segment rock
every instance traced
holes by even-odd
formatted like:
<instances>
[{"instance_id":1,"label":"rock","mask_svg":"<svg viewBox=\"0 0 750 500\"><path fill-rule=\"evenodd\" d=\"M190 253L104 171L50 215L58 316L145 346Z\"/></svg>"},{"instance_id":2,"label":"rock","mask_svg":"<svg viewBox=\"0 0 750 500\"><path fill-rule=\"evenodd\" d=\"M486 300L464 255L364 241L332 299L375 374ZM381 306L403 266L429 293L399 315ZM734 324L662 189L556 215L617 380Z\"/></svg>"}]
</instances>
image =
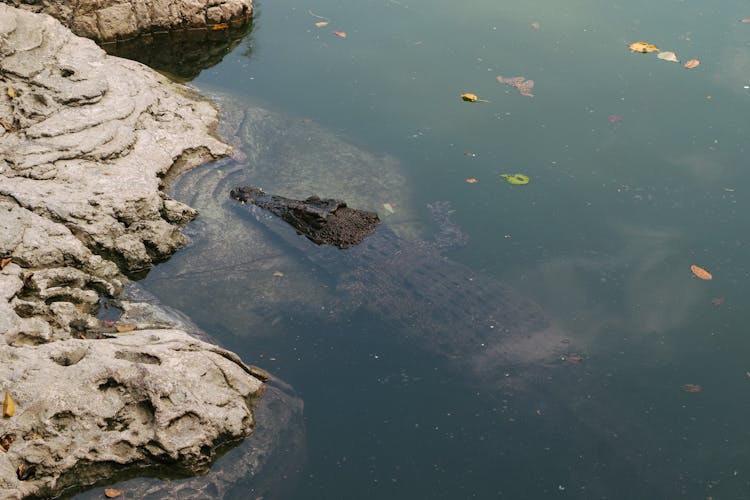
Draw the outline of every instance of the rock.
<instances>
[{"instance_id":1,"label":"rock","mask_svg":"<svg viewBox=\"0 0 750 500\"><path fill-rule=\"evenodd\" d=\"M0 378L16 403L16 415L2 422L2 435L13 437L13 443L5 454L0 454L0 470L15 471L22 466L30 472L26 479L0 474L0 486L4 492L18 492L20 496L59 491L100 480L102 472L116 464L123 466L165 465L174 464L186 472L194 473L206 470L214 457L216 446L225 442L227 434L235 437L249 434L253 424L251 409L253 399L259 397L262 384L232 353L195 339L179 330L138 330L118 337L95 340L72 339L38 346L0 349Z\"/></svg>"},{"instance_id":2,"label":"rock","mask_svg":"<svg viewBox=\"0 0 750 500\"><path fill-rule=\"evenodd\" d=\"M111 41L129 39L142 34L158 32L198 29L224 24L240 26L249 22L252 16L253 8L251 0L195 0L175 2L168 0L156 0L145 2L138 0L86 0L75 2L63 0L13 0L13 4L35 12L49 14L57 19L79 36L101 41Z\"/></svg>"},{"instance_id":3,"label":"rock","mask_svg":"<svg viewBox=\"0 0 750 500\"><path fill-rule=\"evenodd\" d=\"M138 63L108 56L91 41L76 37L51 17L0 5L0 260L0 398L7 391L17 403L14 416L0 419L0 489L2 498L53 497L129 472L133 475L148 473L150 468L188 475L205 472L220 450L249 436L255 424L252 407L263 394L267 372L244 364L235 354L191 336L207 337L189 320L156 304L126 299L123 294L130 277L167 258L187 240L179 229L196 215L195 210L168 197L162 190L164 177L229 153L231 148L212 136L217 117L214 107ZM242 454L243 472L266 470L257 465L273 452L246 445ZM275 396L275 404L289 404L289 413L279 424L296 422L302 408L292 396ZM226 488L237 477L212 472L208 481ZM159 486L167 498L172 485ZM201 483L197 479L190 488L199 492Z\"/></svg>"}]
</instances>

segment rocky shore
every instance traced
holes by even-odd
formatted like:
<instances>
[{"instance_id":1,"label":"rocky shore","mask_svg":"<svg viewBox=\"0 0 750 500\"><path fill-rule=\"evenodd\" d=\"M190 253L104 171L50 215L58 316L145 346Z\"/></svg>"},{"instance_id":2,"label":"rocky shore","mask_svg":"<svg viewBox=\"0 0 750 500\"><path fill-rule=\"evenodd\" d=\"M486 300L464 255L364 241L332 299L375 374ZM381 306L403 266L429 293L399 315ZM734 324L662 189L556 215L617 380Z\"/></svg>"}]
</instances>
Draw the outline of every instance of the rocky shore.
<instances>
[{"instance_id":1,"label":"rocky shore","mask_svg":"<svg viewBox=\"0 0 750 500\"><path fill-rule=\"evenodd\" d=\"M129 299L122 293L130 279L167 258L187 241L179 229L197 215L193 209L168 197L163 191L164 177L231 153L231 148L213 136L218 114L211 105L139 63L108 56L92 41L77 37L52 17L0 4L0 397L7 394L15 406L0 421L0 488L4 498L51 497L92 484L101 483L126 471L170 467L186 476L208 470L218 447L249 435L255 426L253 406L263 394L267 373L244 364L235 354L190 335L180 317L155 305ZM205 17L194 22L226 22L236 14L221 10L222 2L202 11ZM89 23L83 12L56 13L70 25ZM103 9L96 12L99 39L124 34L104 30ZM44 1L33 10L49 11L52 7Z\"/></svg>"}]
</instances>

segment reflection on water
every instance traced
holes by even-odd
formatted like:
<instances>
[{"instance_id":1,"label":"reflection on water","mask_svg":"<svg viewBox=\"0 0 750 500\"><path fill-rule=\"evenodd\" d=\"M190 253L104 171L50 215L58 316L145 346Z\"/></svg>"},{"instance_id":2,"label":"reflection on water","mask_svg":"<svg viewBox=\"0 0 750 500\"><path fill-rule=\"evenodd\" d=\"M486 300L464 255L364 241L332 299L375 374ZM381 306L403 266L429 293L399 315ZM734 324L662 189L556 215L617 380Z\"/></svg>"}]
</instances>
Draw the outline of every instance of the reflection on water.
<instances>
[{"instance_id":1,"label":"reflection on water","mask_svg":"<svg viewBox=\"0 0 750 500\"><path fill-rule=\"evenodd\" d=\"M447 1L340 3L324 0L312 9L294 0L266 3L255 27L252 59L236 50L195 82L210 94L219 86L244 102L224 110L234 125L222 132L240 145L240 161L201 168L176 182L175 196L196 206L203 214L189 229L194 245L151 273L145 283L166 302L178 306L247 360L270 370L294 385L305 402L309 457L300 486L290 498L744 498L749 487L746 413L750 408L745 303L750 296L747 236L746 102L750 97L745 50L750 34L745 4L731 0L669 4L574 1L562 13L557 2L508 3L480 0L461 10ZM270 235L230 204L228 189L247 182L286 196L329 195L381 213L411 243L437 232L424 207L434 201L449 200L470 243L443 256L490 282L504 283L540 305L566 342L533 371L473 370L417 339L408 320L393 323L393 308L432 298L432 285L398 288L390 275L392 303L375 309L350 307L330 316L330 304L349 298L336 273ZM693 70L626 49L638 39L702 62ZM496 82L497 75L522 75L535 81L533 99ZM446 332L453 342L469 342L475 324L469 312ZM499 175L520 172L531 177L528 186L510 186ZM691 263L709 268L715 279L701 282L690 274ZM487 309L496 297L496 291L471 300ZM465 103L458 97L468 91L491 102ZM461 317L461 299L446 302L444 309ZM684 384L701 385L701 392L684 392ZM348 32L345 40L330 34L334 29ZM318 29L321 15L330 23Z\"/></svg>"}]
</instances>

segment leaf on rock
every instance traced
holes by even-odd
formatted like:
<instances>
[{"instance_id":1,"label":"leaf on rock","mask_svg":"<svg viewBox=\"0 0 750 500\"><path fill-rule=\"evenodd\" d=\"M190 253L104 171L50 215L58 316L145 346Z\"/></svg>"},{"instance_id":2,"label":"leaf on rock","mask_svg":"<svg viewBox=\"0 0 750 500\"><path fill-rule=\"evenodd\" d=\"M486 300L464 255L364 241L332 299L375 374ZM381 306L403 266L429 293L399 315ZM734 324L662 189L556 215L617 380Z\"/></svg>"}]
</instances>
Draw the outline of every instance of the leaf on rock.
<instances>
[{"instance_id":1,"label":"leaf on rock","mask_svg":"<svg viewBox=\"0 0 750 500\"><path fill-rule=\"evenodd\" d=\"M675 53L670 51L663 51L665 52L660 52L657 56L658 58L666 61L679 63L679 61Z\"/></svg>"},{"instance_id":2,"label":"leaf on rock","mask_svg":"<svg viewBox=\"0 0 750 500\"><path fill-rule=\"evenodd\" d=\"M12 434L6 434L1 437L0 438L0 448L7 452L10 448L14 440L14 438Z\"/></svg>"},{"instance_id":3,"label":"leaf on rock","mask_svg":"<svg viewBox=\"0 0 750 500\"><path fill-rule=\"evenodd\" d=\"M17 96L17 94L14 88L9 86L8 88L7 86L7 94L11 99L15 99Z\"/></svg>"},{"instance_id":4,"label":"leaf on rock","mask_svg":"<svg viewBox=\"0 0 750 500\"><path fill-rule=\"evenodd\" d=\"M524 185L529 183L530 178L523 174L518 173L514 174L501 174L501 177L505 179L509 183L513 185Z\"/></svg>"},{"instance_id":5,"label":"leaf on rock","mask_svg":"<svg viewBox=\"0 0 750 500\"><path fill-rule=\"evenodd\" d=\"M229 28L229 27L228 23L221 23L217 24L211 25L210 29L213 30L225 30Z\"/></svg>"},{"instance_id":6,"label":"leaf on rock","mask_svg":"<svg viewBox=\"0 0 750 500\"><path fill-rule=\"evenodd\" d=\"M332 33L338 37L342 38L346 38L347 36L346 32L342 31L333 31Z\"/></svg>"},{"instance_id":7,"label":"leaf on rock","mask_svg":"<svg viewBox=\"0 0 750 500\"><path fill-rule=\"evenodd\" d=\"M319 28L327 26L330 23L327 21L319 21L315 23L315 26Z\"/></svg>"},{"instance_id":8,"label":"leaf on rock","mask_svg":"<svg viewBox=\"0 0 750 500\"><path fill-rule=\"evenodd\" d=\"M703 280L712 280L712 274L705 269L699 266L695 265L691 265L690 269L693 274L697 277Z\"/></svg>"},{"instance_id":9,"label":"leaf on rock","mask_svg":"<svg viewBox=\"0 0 750 500\"><path fill-rule=\"evenodd\" d=\"M701 385L695 384L685 384L681 387L684 392L693 393L697 393L702 391L703 389Z\"/></svg>"},{"instance_id":10,"label":"leaf on rock","mask_svg":"<svg viewBox=\"0 0 750 500\"><path fill-rule=\"evenodd\" d=\"M122 495L124 492L123 490L108 488L104 490L104 494L106 498L116 498Z\"/></svg>"},{"instance_id":11,"label":"leaf on rock","mask_svg":"<svg viewBox=\"0 0 750 500\"><path fill-rule=\"evenodd\" d=\"M8 392L6 392L3 404L3 417L8 418L13 416L15 412L15 403Z\"/></svg>"},{"instance_id":12,"label":"leaf on rock","mask_svg":"<svg viewBox=\"0 0 750 500\"><path fill-rule=\"evenodd\" d=\"M638 41L640 42L635 42L628 45L629 49L633 52L646 53L655 52L659 51L658 47L650 43L646 42Z\"/></svg>"},{"instance_id":13,"label":"leaf on rock","mask_svg":"<svg viewBox=\"0 0 750 500\"><path fill-rule=\"evenodd\" d=\"M497 76L497 81L506 85L512 86L518 90L520 94L529 97L533 97L531 90L535 84L533 80L528 80L523 77L514 77L506 78L501 76Z\"/></svg>"},{"instance_id":14,"label":"leaf on rock","mask_svg":"<svg viewBox=\"0 0 750 500\"><path fill-rule=\"evenodd\" d=\"M0 259L0 270L4 269L12 260L12 257L6 257L8 258L4 258Z\"/></svg>"},{"instance_id":15,"label":"leaf on rock","mask_svg":"<svg viewBox=\"0 0 750 500\"><path fill-rule=\"evenodd\" d=\"M132 331L136 329L136 325L130 324L119 324L121 325L116 325L116 331L119 333L124 333Z\"/></svg>"},{"instance_id":16,"label":"leaf on rock","mask_svg":"<svg viewBox=\"0 0 750 500\"><path fill-rule=\"evenodd\" d=\"M0 119L0 126L2 126L5 130L7 132L11 132L14 130L11 124L5 120L4 119Z\"/></svg>"},{"instance_id":17,"label":"leaf on rock","mask_svg":"<svg viewBox=\"0 0 750 500\"><path fill-rule=\"evenodd\" d=\"M687 61L683 66L687 69L692 69L700 65L700 61L697 59L692 59Z\"/></svg>"}]
</instances>

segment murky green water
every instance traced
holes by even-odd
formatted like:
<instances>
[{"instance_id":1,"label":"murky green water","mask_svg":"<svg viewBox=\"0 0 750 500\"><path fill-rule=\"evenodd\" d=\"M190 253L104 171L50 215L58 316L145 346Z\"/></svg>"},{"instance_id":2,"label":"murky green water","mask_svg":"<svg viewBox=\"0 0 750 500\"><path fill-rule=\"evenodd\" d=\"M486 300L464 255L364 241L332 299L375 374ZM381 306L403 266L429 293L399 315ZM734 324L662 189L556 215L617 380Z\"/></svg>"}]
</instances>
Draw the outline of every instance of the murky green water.
<instances>
[{"instance_id":1,"label":"murky green water","mask_svg":"<svg viewBox=\"0 0 750 500\"><path fill-rule=\"evenodd\" d=\"M750 409L750 336L748 330L748 192L750 185L746 149L750 103L750 22L750 6L740 1L606 2L589 1L473 2L371 0L366 2L276 0L258 2L258 17L249 40L193 82L198 88L227 90L279 113L311 120L364 150L397 158L415 207L447 199L470 242L447 256L536 300L570 340L581 363L550 363L533 382L493 390L456 374L449 362L380 323L377 316L351 315L334 324L300 311L265 311L270 321L259 323L244 285L255 277L210 261L234 300L208 304L206 297L228 293L182 276L177 284L168 277L200 244L154 271L144 283L168 303L175 303L247 360L274 372L297 388L306 405L308 459L292 498L697 498L747 499L750 483L747 413ZM630 53L626 44L642 40L675 52L680 60L700 59L700 67L689 70L650 54ZM497 75L534 79L533 99L495 81ZM498 175L519 172L532 178L527 186L509 186ZM690 264L699 264L714 273L711 282L692 277ZM466 103L458 96L467 91L491 102ZM275 173L268 164L255 174L269 181ZM429 227L428 213L417 207L414 217ZM683 384L701 385L701 392L684 392Z\"/></svg>"}]
</instances>

